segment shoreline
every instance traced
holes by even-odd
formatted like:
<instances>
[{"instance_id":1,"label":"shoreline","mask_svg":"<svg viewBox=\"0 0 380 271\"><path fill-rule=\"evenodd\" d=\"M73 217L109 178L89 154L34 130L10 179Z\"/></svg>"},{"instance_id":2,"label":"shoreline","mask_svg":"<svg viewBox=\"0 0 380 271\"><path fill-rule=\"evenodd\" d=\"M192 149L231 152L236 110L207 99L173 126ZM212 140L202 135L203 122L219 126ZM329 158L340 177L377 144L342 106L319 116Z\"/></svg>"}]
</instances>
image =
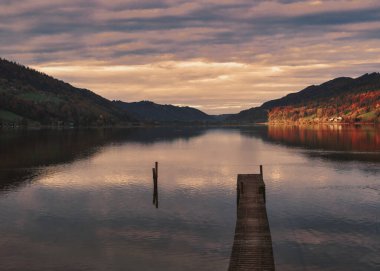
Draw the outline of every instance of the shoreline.
<instances>
[{"instance_id":1,"label":"shoreline","mask_svg":"<svg viewBox=\"0 0 380 271\"><path fill-rule=\"evenodd\" d=\"M328 122L318 123L308 123L286 122L262 122L258 123L205 123L201 124L181 123L172 124L168 123L154 124L121 124L117 125L97 126L59 126L51 125L17 126L0 126L0 131L7 130L44 130L42 129L51 130L59 130L92 129L125 129L142 128L183 127L211 128L236 127L268 126L310 126L310 127L319 126L380 126L380 123L368 122L357 122L353 123L345 122L336 122L332 123Z\"/></svg>"}]
</instances>

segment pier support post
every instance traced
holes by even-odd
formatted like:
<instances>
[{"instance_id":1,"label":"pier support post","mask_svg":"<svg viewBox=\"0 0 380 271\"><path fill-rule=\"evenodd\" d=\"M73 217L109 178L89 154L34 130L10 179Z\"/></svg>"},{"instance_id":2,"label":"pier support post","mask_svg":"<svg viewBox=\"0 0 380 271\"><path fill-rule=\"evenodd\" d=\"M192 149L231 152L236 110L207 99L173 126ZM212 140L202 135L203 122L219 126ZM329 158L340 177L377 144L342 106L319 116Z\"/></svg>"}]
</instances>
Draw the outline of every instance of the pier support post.
<instances>
[{"instance_id":1,"label":"pier support post","mask_svg":"<svg viewBox=\"0 0 380 271\"><path fill-rule=\"evenodd\" d=\"M158 209L158 162L155 162L155 168L152 168L153 178L153 203Z\"/></svg>"}]
</instances>

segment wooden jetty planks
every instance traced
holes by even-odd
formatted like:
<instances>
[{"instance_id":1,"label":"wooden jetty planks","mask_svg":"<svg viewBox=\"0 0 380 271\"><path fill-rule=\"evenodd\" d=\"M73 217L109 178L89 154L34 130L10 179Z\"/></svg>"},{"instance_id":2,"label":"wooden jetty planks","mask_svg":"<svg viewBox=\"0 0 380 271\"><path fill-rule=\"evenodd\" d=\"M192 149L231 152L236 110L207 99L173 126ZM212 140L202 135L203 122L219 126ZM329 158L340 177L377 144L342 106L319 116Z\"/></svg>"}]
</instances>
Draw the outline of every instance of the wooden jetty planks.
<instances>
[{"instance_id":1,"label":"wooden jetty planks","mask_svg":"<svg viewBox=\"0 0 380 271\"><path fill-rule=\"evenodd\" d=\"M266 211L265 200L265 185L263 180L262 167L260 167L260 174L239 174L237 180L237 217L234 241L230 260L229 271L242 270L260 271L267 270L275 270L271 237L269 225Z\"/></svg>"}]
</instances>

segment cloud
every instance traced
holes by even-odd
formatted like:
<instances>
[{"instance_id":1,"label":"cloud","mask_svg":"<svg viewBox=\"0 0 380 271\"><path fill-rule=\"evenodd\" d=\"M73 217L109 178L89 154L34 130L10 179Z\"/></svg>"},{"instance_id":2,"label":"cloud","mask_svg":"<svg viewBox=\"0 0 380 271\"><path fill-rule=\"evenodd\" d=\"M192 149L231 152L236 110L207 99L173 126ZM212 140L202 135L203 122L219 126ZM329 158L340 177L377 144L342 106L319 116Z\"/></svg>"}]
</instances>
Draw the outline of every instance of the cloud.
<instances>
[{"instance_id":1,"label":"cloud","mask_svg":"<svg viewBox=\"0 0 380 271\"><path fill-rule=\"evenodd\" d=\"M89 88L109 98L130 100L141 99L151 99L158 102L184 104L200 104L209 113L226 112L236 112L240 101L242 107L254 105L299 89L307 85L319 83L337 76L357 76L365 72L378 71L380 66L377 49L380 44L378 32L380 28L380 3L371 0L357 1L344 0L330 1L254 1L246 0L232 1L224 0L190 1L174 0L152 1L115 1L97 0L90 3L84 0L72 1L23 0L19 1L3 1L0 5L0 55L37 68L80 86ZM108 72L93 74L97 68L112 67L139 67L138 76ZM244 67L221 67L227 63L235 63ZM207 63L203 65L184 68L183 64ZM171 62L171 69L161 67ZM277 71L268 77L267 71ZM79 66L81 72L74 74Z\"/></svg>"}]
</instances>

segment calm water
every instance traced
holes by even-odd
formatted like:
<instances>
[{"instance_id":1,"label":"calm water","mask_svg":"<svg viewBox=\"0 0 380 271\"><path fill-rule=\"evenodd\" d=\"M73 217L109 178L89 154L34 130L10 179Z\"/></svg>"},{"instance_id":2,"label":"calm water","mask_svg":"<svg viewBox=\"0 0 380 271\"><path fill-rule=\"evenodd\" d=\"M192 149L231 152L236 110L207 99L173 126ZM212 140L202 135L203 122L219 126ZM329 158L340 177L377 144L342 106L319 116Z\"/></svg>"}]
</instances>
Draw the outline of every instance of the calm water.
<instances>
[{"instance_id":1,"label":"calm water","mask_svg":"<svg viewBox=\"0 0 380 271\"><path fill-rule=\"evenodd\" d=\"M227 270L233 239L236 215L236 174L241 173L258 173L258 164L263 164L267 195L267 210L271 229L275 260L277 270L380 270L380 129L372 127L354 127L325 126L312 128L282 127L260 127L233 129L161 128L151 129L38 131L0 131L0 270ZM155 161L159 161L158 210L152 203L152 168Z\"/></svg>"}]
</instances>

